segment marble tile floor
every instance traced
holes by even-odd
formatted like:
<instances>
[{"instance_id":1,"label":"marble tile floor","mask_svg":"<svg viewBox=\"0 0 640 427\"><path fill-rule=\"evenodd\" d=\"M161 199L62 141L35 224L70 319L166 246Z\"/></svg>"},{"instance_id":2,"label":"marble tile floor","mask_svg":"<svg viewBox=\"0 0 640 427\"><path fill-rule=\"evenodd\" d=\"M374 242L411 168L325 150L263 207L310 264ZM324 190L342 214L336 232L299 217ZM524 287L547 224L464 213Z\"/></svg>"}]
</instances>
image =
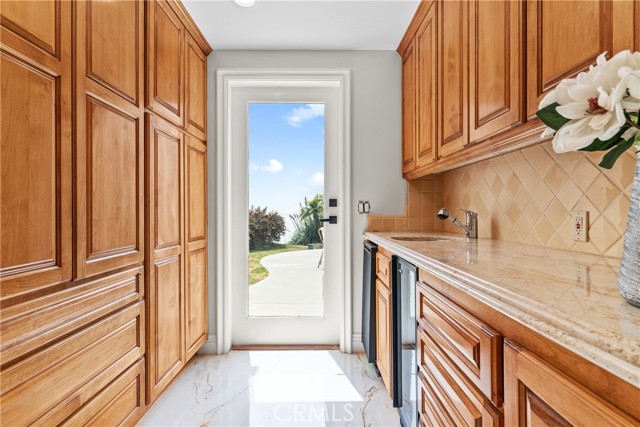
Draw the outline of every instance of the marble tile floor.
<instances>
[{"instance_id":1,"label":"marble tile floor","mask_svg":"<svg viewBox=\"0 0 640 427\"><path fill-rule=\"evenodd\" d=\"M289 351L232 351L224 355L197 355L169 387L141 421L140 426L332 426L392 427L400 425L398 413L372 365L367 364L365 354L343 354L336 350L293 350Z\"/></svg>"}]
</instances>

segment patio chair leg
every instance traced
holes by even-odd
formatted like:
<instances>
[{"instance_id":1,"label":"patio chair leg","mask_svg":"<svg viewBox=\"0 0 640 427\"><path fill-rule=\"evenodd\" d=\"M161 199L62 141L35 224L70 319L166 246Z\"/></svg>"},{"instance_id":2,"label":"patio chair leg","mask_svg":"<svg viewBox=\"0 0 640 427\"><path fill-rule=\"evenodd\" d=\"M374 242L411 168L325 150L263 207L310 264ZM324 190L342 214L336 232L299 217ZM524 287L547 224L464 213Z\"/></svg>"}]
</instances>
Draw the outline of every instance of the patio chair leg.
<instances>
[{"instance_id":1,"label":"patio chair leg","mask_svg":"<svg viewBox=\"0 0 640 427\"><path fill-rule=\"evenodd\" d=\"M317 268L320 268L320 266L322 263L323 258L324 250L322 250L320 258L318 263Z\"/></svg>"}]
</instances>

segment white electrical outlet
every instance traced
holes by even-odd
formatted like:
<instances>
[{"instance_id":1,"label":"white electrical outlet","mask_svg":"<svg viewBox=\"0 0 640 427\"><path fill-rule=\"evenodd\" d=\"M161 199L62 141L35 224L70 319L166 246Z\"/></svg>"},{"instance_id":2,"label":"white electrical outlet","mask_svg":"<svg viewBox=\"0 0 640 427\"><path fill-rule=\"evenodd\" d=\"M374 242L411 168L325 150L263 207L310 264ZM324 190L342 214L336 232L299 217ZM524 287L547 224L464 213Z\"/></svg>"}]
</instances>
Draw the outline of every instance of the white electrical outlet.
<instances>
[{"instance_id":1,"label":"white electrical outlet","mask_svg":"<svg viewBox=\"0 0 640 427\"><path fill-rule=\"evenodd\" d=\"M575 241L588 242L588 211L575 211L571 212L573 231L573 240Z\"/></svg>"}]
</instances>

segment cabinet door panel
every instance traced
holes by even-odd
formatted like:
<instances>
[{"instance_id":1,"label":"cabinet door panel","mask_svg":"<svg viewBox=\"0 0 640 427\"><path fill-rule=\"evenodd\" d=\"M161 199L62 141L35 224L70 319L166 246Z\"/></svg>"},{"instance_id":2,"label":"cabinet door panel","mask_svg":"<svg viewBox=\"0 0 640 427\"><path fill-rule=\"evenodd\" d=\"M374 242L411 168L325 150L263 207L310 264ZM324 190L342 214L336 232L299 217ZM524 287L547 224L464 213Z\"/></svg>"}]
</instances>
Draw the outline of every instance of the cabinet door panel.
<instances>
[{"instance_id":1,"label":"cabinet door panel","mask_svg":"<svg viewBox=\"0 0 640 427\"><path fill-rule=\"evenodd\" d=\"M147 293L149 337L147 363L147 403L151 403L170 382L184 365L184 265L183 246L184 182L182 178L183 168L183 137L180 131L159 117L147 115L147 142L148 200L146 224L147 245Z\"/></svg>"},{"instance_id":2,"label":"cabinet door panel","mask_svg":"<svg viewBox=\"0 0 640 427\"><path fill-rule=\"evenodd\" d=\"M402 172L407 173L415 170L416 130L416 57L413 42L403 56L402 73L403 100L402 109L403 120L402 143Z\"/></svg>"},{"instance_id":3,"label":"cabinet door panel","mask_svg":"<svg viewBox=\"0 0 640 427\"><path fill-rule=\"evenodd\" d=\"M70 2L13 2L3 2L1 13L2 45L0 49L1 73L1 159L0 220L2 232L0 252L1 300L47 287L71 279L71 105Z\"/></svg>"},{"instance_id":4,"label":"cabinet door panel","mask_svg":"<svg viewBox=\"0 0 640 427\"><path fill-rule=\"evenodd\" d=\"M613 47L613 16L612 12L613 2L607 0L585 1L553 1L529 0L527 4L527 45L528 83L527 111L530 117L534 115L543 96L563 79L574 76L580 72L588 69L589 65L593 64L600 53L607 51L611 56Z\"/></svg>"},{"instance_id":5,"label":"cabinet door panel","mask_svg":"<svg viewBox=\"0 0 640 427\"><path fill-rule=\"evenodd\" d=\"M155 326L155 351L151 354L155 359L155 370L153 374L157 385L176 367L181 367L182 357L182 341L180 324L181 320L181 261L180 256L165 259L157 261L154 266L155 274L154 288L151 295L153 307Z\"/></svg>"},{"instance_id":6,"label":"cabinet door panel","mask_svg":"<svg viewBox=\"0 0 640 427\"><path fill-rule=\"evenodd\" d=\"M87 21L86 47L87 75L136 105L140 102L139 79L142 70L141 57L143 30L143 2L130 0L113 2L101 1L91 1L86 3L86 17Z\"/></svg>"},{"instance_id":7,"label":"cabinet door panel","mask_svg":"<svg viewBox=\"0 0 640 427\"><path fill-rule=\"evenodd\" d=\"M416 36L417 62L417 90L417 137L416 166L420 167L432 163L436 158L437 124L437 29L436 18L438 3L434 2L427 14Z\"/></svg>"},{"instance_id":8,"label":"cabinet door panel","mask_svg":"<svg viewBox=\"0 0 640 427\"><path fill-rule=\"evenodd\" d=\"M462 149L468 142L467 130L468 112L468 75L467 71L468 61L468 5L467 1L453 0L440 2L439 53L439 85L440 89L439 98L439 126L440 130L438 152L439 156L445 156Z\"/></svg>"},{"instance_id":9,"label":"cabinet door panel","mask_svg":"<svg viewBox=\"0 0 640 427\"><path fill-rule=\"evenodd\" d=\"M206 90L207 68L207 61L206 57L192 37L187 33L185 53L185 74L186 78L185 83L185 99L186 129L198 137L204 140L206 139L206 119L207 109Z\"/></svg>"},{"instance_id":10,"label":"cabinet door panel","mask_svg":"<svg viewBox=\"0 0 640 427\"><path fill-rule=\"evenodd\" d=\"M392 389L391 365L392 361L391 357L392 353L391 320L392 322L391 293L383 283L378 280L376 282L376 332L377 354L376 363L388 393L392 396Z\"/></svg>"},{"instance_id":11,"label":"cabinet door panel","mask_svg":"<svg viewBox=\"0 0 640 427\"><path fill-rule=\"evenodd\" d=\"M9 29L32 44L42 49L53 56L59 58L61 43L61 30L67 30L67 28L61 29L61 13L65 13L65 10L61 10L61 5L64 9L68 9L63 5L64 1L34 1L11 0L2 2L2 26Z\"/></svg>"},{"instance_id":12,"label":"cabinet door panel","mask_svg":"<svg viewBox=\"0 0 640 427\"><path fill-rule=\"evenodd\" d=\"M524 46L524 33L522 29L524 11L521 2L506 1L485 1L477 0L470 3L470 74L469 78L470 92L470 142L476 142L510 128L514 124L521 122L522 53Z\"/></svg>"},{"instance_id":13,"label":"cabinet door panel","mask_svg":"<svg viewBox=\"0 0 640 427\"><path fill-rule=\"evenodd\" d=\"M514 343L505 340L504 350L505 370L505 425L522 427L555 426L576 426L580 425L597 426L603 425L630 426L638 425L636 421L570 379L525 349Z\"/></svg>"},{"instance_id":14,"label":"cabinet door panel","mask_svg":"<svg viewBox=\"0 0 640 427\"><path fill-rule=\"evenodd\" d=\"M88 99L88 118L89 125L87 141L87 196L89 200L87 208L87 256L89 260L102 256L106 256L125 251L139 251L138 238L138 231L141 225L138 220L138 199L141 181L139 175L140 147L142 143L138 137L140 125L137 118L128 116L96 100Z\"/></svg>"},{"instance_id":15,"label":"cabinet door panel","mask_svg":"<svg viewBox=\"0 0 640 427\"><path fill-rule=\"evenodd\" d=\"M186 228L186 246L185 250L187 255L185 285L185 334L187 359L189 359L207 339L208 332L207 267L207 229L206 225L207 207L207 190L206 179L207 175L206 150L206 144L190 136L186 136L185 194L186 198L185 208Z\"/></svg>"},{"instance_id":16,"label":"cabinet door panel","mask_svg":"<svg viewBox=\"0 0 640 427\"><path fill-rule=\"evenodd\" d=\"M144 136L142 100L143 90L143 5L141 1L112 2L99 1L95 2L79 1L74 3L76 14L76 42L75 46L76 66L76 196L77 204L76 227L76 277L81 278L103 273L119 268L142 263L144 252Z\"/></svg>"},{"instance_id":17,"label":"cabinet door panel","mask_svg":"<svg viewBox=\"0 0 640 427\"><path fill-rule=\"evenodd\" d=\"M171 135L159 131L154 134L155 169L153 179L156 199L154 208L156 221L155 228L155 249L173 246L180 244L180 222L181 218L180 189L181 140Z\"/></svg>"},{"instance_id":18,"label":"cabinet door panel","mask_svg":"<svg viewBox=\"0 0 640 427\"><path fill-rule=\"evenodd\" d=\"M147 106L152 110L172 122L181 126L183 122L183 105L184 101L183 66L184 27L177 16L165 0L155 0L147 3L148 12L148 93Z\"/></svg>"}]
</instances>

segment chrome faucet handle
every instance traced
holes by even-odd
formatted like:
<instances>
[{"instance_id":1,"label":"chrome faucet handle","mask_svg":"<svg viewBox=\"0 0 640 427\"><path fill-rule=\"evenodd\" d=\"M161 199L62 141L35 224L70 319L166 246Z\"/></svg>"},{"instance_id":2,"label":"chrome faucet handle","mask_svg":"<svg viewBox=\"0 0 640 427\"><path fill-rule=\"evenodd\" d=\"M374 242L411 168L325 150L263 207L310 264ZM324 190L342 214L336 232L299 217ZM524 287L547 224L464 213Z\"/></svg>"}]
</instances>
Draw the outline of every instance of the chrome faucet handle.
<instances>
[{"instance_id":1,"label":"chrome faucet handle","mask_svg":"<svg viewBox=\"0 0 640 427\"><path fill-rule=\"evenodd\" d=\"M457 209L465 213L466 221L466 226L468 230L467 234L467 238L477 238L478 232L477 226L477 222L478 214L472 211L460 208Z\"/></svg>"}]
</instances>

